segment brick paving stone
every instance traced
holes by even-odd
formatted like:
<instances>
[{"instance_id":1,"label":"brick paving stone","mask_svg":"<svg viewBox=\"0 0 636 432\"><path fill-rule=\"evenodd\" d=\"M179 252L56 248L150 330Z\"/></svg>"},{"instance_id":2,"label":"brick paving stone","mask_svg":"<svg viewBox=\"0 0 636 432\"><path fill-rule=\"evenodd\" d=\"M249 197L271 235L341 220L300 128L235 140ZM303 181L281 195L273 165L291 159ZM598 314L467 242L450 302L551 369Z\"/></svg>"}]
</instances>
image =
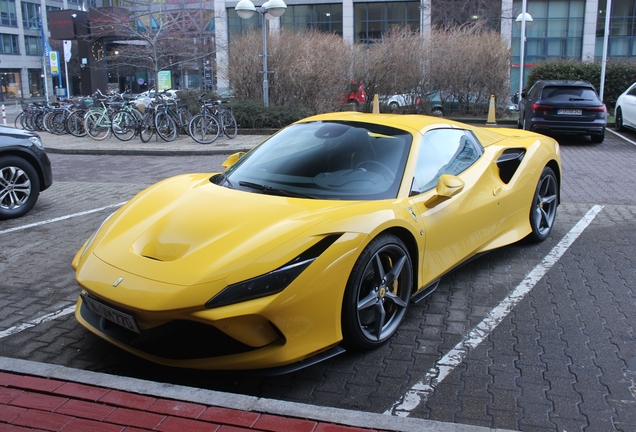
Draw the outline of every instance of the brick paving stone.
<instances>
[{"instance_id":1,"label":"brick paving stone","mask_svg":"<svg viewBox=\"0 0 636 432\"><path fill-rule=\"evenodd\" d=\"M26 408L24 408L13 406L7 405L0 408L0 422L6 423L10 423L16 418L23 413L26 412ZM0 423L0 431L3 425L4 424Z\"/></svg>"},{"instance_id":2,"label":"brick paving stone","mask_svg":"<svg viewBox=\"0 0 636 432\"><path fill-rule=\"evenodd\" d=\"M0 387L0 404L7 405L25 392L21 390L3 387Z\"/></svg>"},{"instance_id":3,"label":"brick paving stone","mask_svg":"<svg viewBox=\"0 0 636 432\"><path fill-rule=\"evenodd\" d=\"M81 399L92 401L96 401L105 396L110 390L91 386L84 385L76 383L66 383L59 387L54 390L54 394L61 395L69 396Z\"/></svg>"},{"instance_id":4,"label":"brick paving stone","mask_svg":"<svg viewBox=\"0 0 636 432\"><path fill-rule=\"evenodd\" d=\"M157 431L164 432L181 432L185 431L190 432L208 432L216 428L220 428L220 425L216 425L212 423L205 422L189 419L174 417L167 417L156 429Z\"/></svg>"},{"instance_id":5,"label":"brick paving stone","mask_svg":"<svg viewBox=\"0 0 636 432\"><path fill-rule=\"evenodd\" d=\"M206 410L206 406L197 404L180 401L166 400L161 399L155 401L147 410L148 412L152 412L160 414L171 415L187 418L198 418L205 419L202 415L211 409ZM237 410L236 415L238 416L241 412Z\"/></svg>"},{"instance_id":6,"label":"brick paving stone","mask_svg":"<svg viewBox=\"0 0 636 432\"><path fill-rule=\"evenodd\" d=\"M69 399L62 397L52 396L48 394L35 393L31 392L24 392L10 402L10 405L31 409L46 411L54 411L66 402Z\"/></svg>"},{"instance_id":7,"label":"brick paving stone","mask_svg":"<svg viewBox=\"0 0 636 432\"><path fill-rule=\"evenodd\" d=\"M75 419L64 428L64 432L121 432L128 429L123 426L111 424L107 424L90 420L80 419Z\"/></svg>"},{"instance_id":8,"label":"brick paving stone","mask_svg":"<svg viewBox=\"0 0 636 432\"><path fill-rule=\"evenodd\" d=\"M73 417L53 413L30 409L28 409L16 417L12 422L13 425L28 427L52 431L62 430L66 426L73 420Z\"/></svg>"},{"instance_id":9,"label":"brick paving stone","mask_svg":"<svg viewBox=\"0 0 636 432\"><path fill-rule=\"evenodd\" d=\"M115 410L115 407L107 405L89 402L73 399L69 399L55 410L56 413L68 415L90 420L101 421L105 419L110 414Z\"/></svg>"},{"instance_id":10,"label":"brick paving stone","mask_svg":"<svg viewBox=\"0 0 636 432\"><path fill-rule=\"evenodd\" d=\"M253 427L255 429L259 429L265 431L275 431L298 432L312 432L315 428L317 424L316 422L306 420L280 417L264 414L259 417Z\"/></svg>"},{"instance_id":11,"label":"brick paving stone","mask_svg":"<svg viewBox=\"0 0 636 432\"><path fill-rule=\"evenodd\" d=\"M156 399L151 397L113 390L109 390L104 396L99 399L100 402L124 407L144 410L149 408L152 404L156 402Z\"/></svg>"},{"instance_id":12,"label":"brick paving stone","mask_svg":"<svg viewBox=\"0 0 636 432\"><path fill-rule=\"evenodd\" d=\"M104 419L105 422L134 427L144 428L152 430L159 426L166 417L163 415L140 411L137 409L117 408Z\"/></svg>"},{"instance_id":13,"label":"brick paving stone","mask_svg":"<svg viewBox=\"0 0 636 432\"><path fill-rule=\"evenodd\" d=\"M217 407L208 407L198 418L202 420L207 420L214 421L219 423L245 427L248 428L252 427L258 419L260 415L257 413Z\"/></svg>"}]
</instances>

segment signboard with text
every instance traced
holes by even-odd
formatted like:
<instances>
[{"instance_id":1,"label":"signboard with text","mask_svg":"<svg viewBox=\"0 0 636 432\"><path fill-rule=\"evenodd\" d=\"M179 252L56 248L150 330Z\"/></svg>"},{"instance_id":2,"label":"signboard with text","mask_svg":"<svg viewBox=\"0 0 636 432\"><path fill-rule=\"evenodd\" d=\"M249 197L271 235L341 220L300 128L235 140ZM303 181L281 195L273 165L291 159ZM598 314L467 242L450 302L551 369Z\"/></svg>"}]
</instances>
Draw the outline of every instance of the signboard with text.
<instances>
[{"instance_id":1,"label":"signboard with text","mask_svg":"<svg viewBox=\"0 0 636 432\"><path fill-rule=\"evenodd\" d=\"M162 91L167 90L172 88L172 75L171 71L159 71L158 74L158 83L157 87L159 91Z\"/></svg>"}]
</instances>

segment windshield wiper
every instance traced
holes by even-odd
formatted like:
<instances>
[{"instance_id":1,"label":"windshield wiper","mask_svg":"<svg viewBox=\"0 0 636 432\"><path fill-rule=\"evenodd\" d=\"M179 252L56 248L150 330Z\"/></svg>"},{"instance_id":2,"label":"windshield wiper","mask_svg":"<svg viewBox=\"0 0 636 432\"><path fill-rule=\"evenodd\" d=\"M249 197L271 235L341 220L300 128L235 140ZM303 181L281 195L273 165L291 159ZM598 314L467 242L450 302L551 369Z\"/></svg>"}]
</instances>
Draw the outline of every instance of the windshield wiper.
<instances>
[{"instance_id":1,"label":"windshield wiper","mask_svg":"<svg viewBox=\"0 0 636 432\"><path fill-rule=\"evenodd\" d=\"M265 194L276 195L298 198L306 198L315 199L315 197L305 194L297 193L282 189L274 188L270 186L246 181L239 181L239 185L245 187L256 190L260 191Z\"/></svg>"}]
</instances>

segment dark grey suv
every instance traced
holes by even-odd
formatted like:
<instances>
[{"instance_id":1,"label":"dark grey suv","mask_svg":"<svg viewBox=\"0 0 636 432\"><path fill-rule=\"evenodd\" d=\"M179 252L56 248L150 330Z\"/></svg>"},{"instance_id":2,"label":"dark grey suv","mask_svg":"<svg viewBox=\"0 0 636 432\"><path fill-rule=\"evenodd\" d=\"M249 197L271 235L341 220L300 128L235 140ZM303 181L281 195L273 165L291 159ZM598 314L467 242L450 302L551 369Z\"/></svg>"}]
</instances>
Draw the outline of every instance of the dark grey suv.
<instances>
[{"instance_id":1,"label":"dark grey suv","mask_svg":"<svg viewBox=\"0 0 636 432\"><path fill-rule=\"evenodd\" d=\"M523 95L519 105L519 117L518 124L519 128L549 135L560 134L568 134L589 135L593 143L601 143L604 138L607 121L607 109L599 97L593 85L586 81L548 80L538 80L527 93Z\"/></svg>"},{"instance_id":2,"label":"dark grey suv","mask_svg":"<svg viewBox=\"0 0 636 432\"><path fill-rule=\"evenodd\" d=\"M51 186L52 182L52 176L51 165L38 134L31 132L0 126L0 221L21 216L27 213L35 204L41 191Z\"/></svg>"}]
</instances>

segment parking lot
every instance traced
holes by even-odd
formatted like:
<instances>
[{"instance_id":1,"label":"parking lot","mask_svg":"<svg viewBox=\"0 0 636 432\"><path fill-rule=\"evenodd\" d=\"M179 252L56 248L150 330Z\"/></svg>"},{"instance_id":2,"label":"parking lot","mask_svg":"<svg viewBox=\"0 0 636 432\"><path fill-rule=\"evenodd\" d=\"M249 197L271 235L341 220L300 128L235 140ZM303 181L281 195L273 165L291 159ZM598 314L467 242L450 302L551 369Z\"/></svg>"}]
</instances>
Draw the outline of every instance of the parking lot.
<instances>
[{"instance_id":1,"label":"parking lot","mask_svg":"<svg viewBox=\"0 0 636 432\"><path fill-rule=\"evenodd\" d=\"M54 186L42 194L35 208L24 218L0 223L0 356L23 359L124 376L329 407L505 429L529 431L589 431L636 430L636 194L636 133L617 135L610 131L602 145L579 139L561 139L563 170L562 197L555 228L549 239L539 245L520 243L492 252L447 275L432 295L410 308L405 323L389 344L368 353L347 353L298 372L278 377L253 376L248 374L174 369L151 364L121 351L89 333L75 321L71 312L79 292L70 263L75 253L108 214L145 187L173 174L218 170L225 156L137 156L50 154L54 172Z\"/></svg>"}]
</instances>

